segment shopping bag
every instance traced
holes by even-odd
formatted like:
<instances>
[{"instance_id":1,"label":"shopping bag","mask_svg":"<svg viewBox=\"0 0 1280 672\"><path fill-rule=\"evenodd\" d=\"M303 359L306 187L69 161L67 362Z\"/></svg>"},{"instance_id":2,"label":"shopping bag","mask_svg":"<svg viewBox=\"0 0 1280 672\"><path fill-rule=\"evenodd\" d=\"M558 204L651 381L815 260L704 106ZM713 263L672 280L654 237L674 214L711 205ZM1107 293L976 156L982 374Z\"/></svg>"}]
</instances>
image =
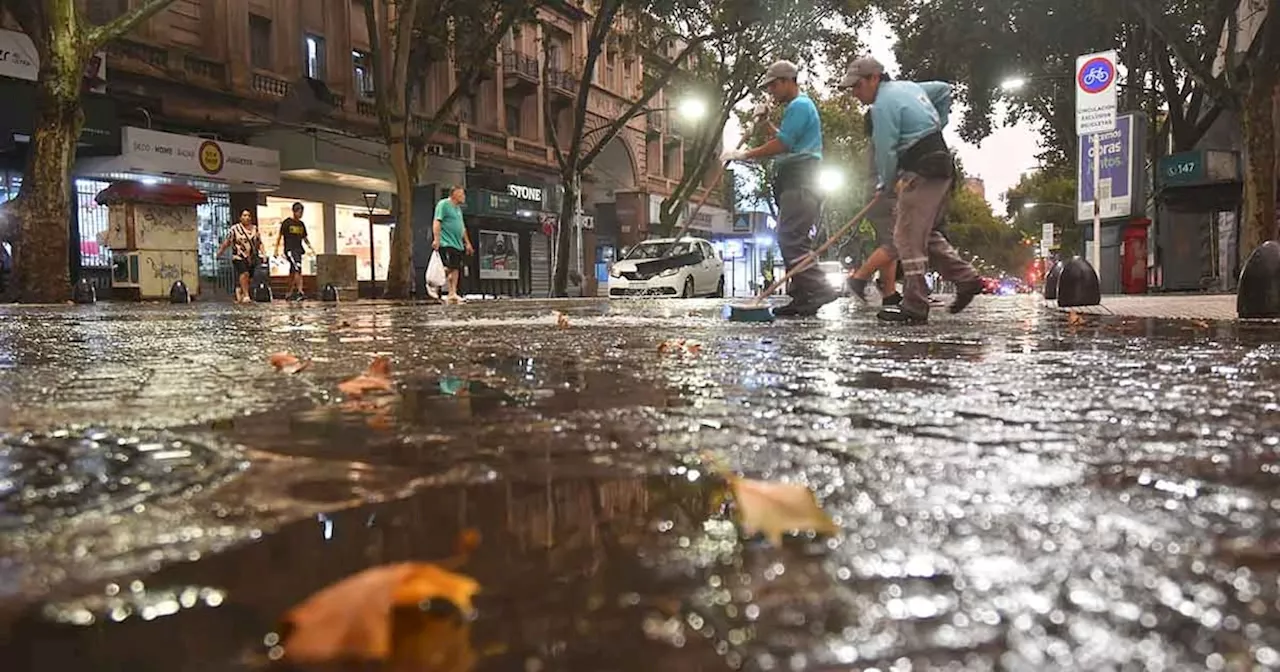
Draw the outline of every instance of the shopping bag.
<instances>
[{"instance_id":1,"label":"shopping bag","mask_svg":"<svg viewBox=\"0 0 1280 672\"><path fill-rule=\"evenodd\" d=\"M433 251L429 263L426 273L426 282L429 286L438 287L442 287L447 283L446 270L443 264L439 251Z\"/></svg>"}]
</instances>

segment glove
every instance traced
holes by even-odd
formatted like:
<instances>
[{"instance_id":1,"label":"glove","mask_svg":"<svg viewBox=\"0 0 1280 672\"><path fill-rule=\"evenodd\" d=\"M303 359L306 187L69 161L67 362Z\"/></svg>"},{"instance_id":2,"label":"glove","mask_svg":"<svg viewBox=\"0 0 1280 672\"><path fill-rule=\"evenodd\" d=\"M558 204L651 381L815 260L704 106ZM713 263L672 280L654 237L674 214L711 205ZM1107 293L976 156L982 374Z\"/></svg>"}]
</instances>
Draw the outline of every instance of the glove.
<instances>
[{"instance_id":1,"label":"glove","mask_svg":"<svg viewBox=\"0 0 1280 672\"><path fill-rule=\"evenodd\" d=\"M758 121L768 116L771 110L769 103L763 102L756 105L753 109L752 115L754 120Z\"/></svg>"},{"instance_id":2,"label":"glove","mask_svg":"<svg viewBox=\"0 0 1280 672\"><path fill-rule=\"evenodd\" d=\"M720 158L722 163L726 163L736 161L741 161L745 160L747 152L745 150L731 149L723 152Z\"/></svg>"}]
</instances>

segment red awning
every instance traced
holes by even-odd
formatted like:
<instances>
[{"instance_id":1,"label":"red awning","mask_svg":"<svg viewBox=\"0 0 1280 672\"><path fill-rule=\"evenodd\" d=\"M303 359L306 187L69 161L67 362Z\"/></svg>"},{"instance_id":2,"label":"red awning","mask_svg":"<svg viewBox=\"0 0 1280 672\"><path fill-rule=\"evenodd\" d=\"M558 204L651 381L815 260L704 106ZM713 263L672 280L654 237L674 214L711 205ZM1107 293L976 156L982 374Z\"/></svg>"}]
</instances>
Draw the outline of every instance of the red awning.
<instances>
[{"instance_id":1,"label":"red awning","mask_svg":"<svg viewBox=\"0 0 1280 672\"><path fill-rule=\"evenodd\" d=\"M95 201L101 205L110 205L126 203L142 203L169 206L192 206L207 203L207 197L203 192L191 186L179 184L146 184L134 181L123 181L114 183L96 195Z\"/></svg>"}]
</instances>

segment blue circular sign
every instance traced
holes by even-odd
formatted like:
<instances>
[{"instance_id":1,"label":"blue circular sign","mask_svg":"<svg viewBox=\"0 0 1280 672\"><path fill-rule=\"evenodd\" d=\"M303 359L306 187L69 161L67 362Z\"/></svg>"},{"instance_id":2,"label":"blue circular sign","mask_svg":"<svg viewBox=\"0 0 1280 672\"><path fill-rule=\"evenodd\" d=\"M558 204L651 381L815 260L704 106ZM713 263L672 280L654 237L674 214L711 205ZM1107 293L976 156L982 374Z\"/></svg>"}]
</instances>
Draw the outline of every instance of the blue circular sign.
<instances>
[{"instance_id":1,"label":"blue circular sign","mask_svg":"<svg viewBox=\"0 0 1280 672\"><path fill-rule=\"evenodd\" d=\"M1077 84L1082 91L1092 94L1100 93L1111 85L1115 77L1115 65L1108 59L1104 57L1096 57L1086 62L1079 70L1077 74Z\"/></svg>"}]
</instances>

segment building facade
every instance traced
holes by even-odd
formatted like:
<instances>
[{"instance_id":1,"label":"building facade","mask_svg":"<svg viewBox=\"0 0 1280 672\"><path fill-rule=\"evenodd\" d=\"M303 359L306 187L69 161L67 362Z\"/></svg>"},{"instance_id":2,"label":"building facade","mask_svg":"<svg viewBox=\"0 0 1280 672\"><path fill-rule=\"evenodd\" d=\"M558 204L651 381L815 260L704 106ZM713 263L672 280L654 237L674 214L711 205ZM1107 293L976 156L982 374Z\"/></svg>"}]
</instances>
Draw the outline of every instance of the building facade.
<instances>
[{"instance_id":1,"label":"building facade","mask_svg":"<svg viewBox=\"0 0 1280 672\"><path fill-rule=\"evenodd\" d=\"M365 194L380 194L372 214L390 214L396 186L376 123L367 25L362 0L178 0L102 54L100 92L86 94L87 129L77 166L71 258L75 274L109 275L110 253L99 241L107 216L92 196L115 179L192 183L210 196L200 211L200 261L204 288L230 287L230 263L212 254L241 209L257 215L269 250L293 202L301 203L313 247L320 253L354 255L361 283L385 281L394 218L371 218ZM538 22L512 30L503 40L474 94L460 99L426 147L428 157L415 194L415 266L420 278L428 262L431 211L441 192L455 184L467 188L470 235L479 248L463 281L468 291L508 295L545 295L549 290L561 190L547 125L568 131L591 17L572 0L541 9ZM582 245L583 293L593 293L596 263L648 235L649 217L617 222L618 200L668 196L682 175L683 139L661 111L637 117L601 154L584 184ZM616 118L643 86L644 58L611 41L598 65L589 99L590 124ZM453 91L457 75L450 63L431 63L409 89L415 124L425 125ZM0 200L15 190L23 162L22 130L30 128L31 114L7 112L0 119L13 142L0 144ZM84 0L89 20L101 23L128 9L130 0ZM0 69L0 83L34 107L33 79ZM617 225L607 232L592 226L600 212ZM9 30L0 38L21 43L26 36ZM28 39L16 52L35 58ZM668 105L661 93L648 107ZM308 260L304 274L314 274L314 260ZM551 42L545 58L539 45ZM287 270L273 265L273 276Z\"/></svg>"}]
</instances>

